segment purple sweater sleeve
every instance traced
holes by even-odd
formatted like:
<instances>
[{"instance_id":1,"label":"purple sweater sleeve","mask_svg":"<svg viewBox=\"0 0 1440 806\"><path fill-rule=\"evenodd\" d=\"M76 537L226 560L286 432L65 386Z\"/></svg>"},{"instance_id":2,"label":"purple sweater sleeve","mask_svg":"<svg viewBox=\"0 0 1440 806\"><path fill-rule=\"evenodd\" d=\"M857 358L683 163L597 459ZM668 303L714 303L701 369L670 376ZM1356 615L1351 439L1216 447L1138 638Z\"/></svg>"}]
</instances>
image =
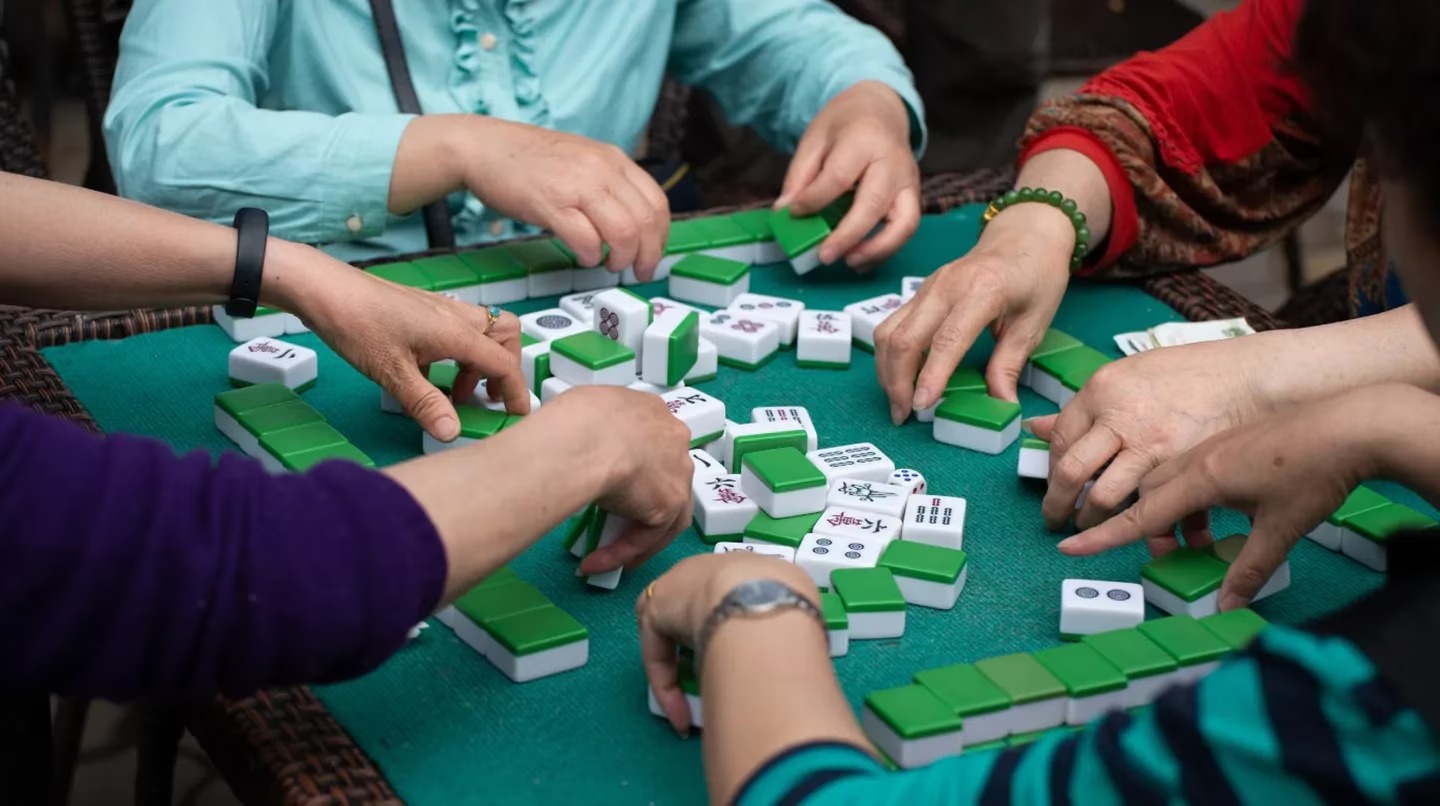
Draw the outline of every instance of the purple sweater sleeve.
<instances>
[{"instance_id":1,"label":"purple sweater sleeve","mask_svg":"<svg viewBox=\"0 0 1440 806\"><path fill-rule=\"evenodd\" d=\"M430 614L442 595L447 569L443 546L427 515L403 488L381 474L342 462L326 463L303 475L270 476L253 460L227 454L216 463L201 452L178 457L161 442L125 436L100 437L64 422L11 406L0 406L0 690L46 690L64 694L123 699L149 695L180 696L220 691L239 694L274 685L330 681L358 675L377 666L404 643L406 630Z\"/></svg>"}]
</instances>

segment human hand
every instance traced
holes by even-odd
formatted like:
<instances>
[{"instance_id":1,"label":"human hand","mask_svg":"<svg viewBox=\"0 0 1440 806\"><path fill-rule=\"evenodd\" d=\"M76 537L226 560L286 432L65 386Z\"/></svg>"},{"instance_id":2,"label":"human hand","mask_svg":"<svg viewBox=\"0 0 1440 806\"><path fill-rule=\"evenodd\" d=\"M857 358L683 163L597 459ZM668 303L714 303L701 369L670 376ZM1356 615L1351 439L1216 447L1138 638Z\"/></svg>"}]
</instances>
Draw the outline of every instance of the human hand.
<instances>
[{"instance_id":1,"label":"human hand","mask_svg":"<svg viewBox=\"0 0 1440 806\"><path fill-rule=\"evenodd\" d=\"M1075 228L1060 210L1043 204L1024 204L1008 208L991 220L973 251L929 276L913 299L878 326L875 335L877 376L889 399L892 422L902 424L913 409L929 408L939 398L947 381L983 329L990 325L997 343L985 375L990 394L1011 401L1017 400L1017 381L1032 349L1038 344L1052 320L1067 287Z\"/></svg>"},{"instance_id":2,"label":"human hand","mask_svg":"<svg viewBox=\"0 0 1440 806\"><path fill-rule=\"evenodd\" d=\"M577 461L597 462L606 469L596 503L601 509L632 521L634 525L613 544L598 548L582 560L579 571L582 575L604 573L620 567L631 568L645 562L690 525L693 514L690 483L694 466L688 455L690 436L687 427L673 416L657 396L616 387L591 386L574 388L542 407L542 413L585 435L590 444Z\"/></svg>"},{"instance_id":3,"label":"human hand","mask_svg":"<svg viewBox=\"0 0 1440 806\"><path fill-rule=\"evenodd\" d=\"M1132 356L1102 367L1059 414L1036 419L1029 426L1036 435L1051 442L1051 472L1042 510L1049 528L1062 529L1073 515L1080 528L1094 526L1120 509L1150 471L1218 432L1249 422L1270 409L1259 394L1254 372L1283 373L1285 366L1264 364L1265 343L1258 335L1244 339L1164 348ZM1078 515L1074 507L1086 481L1096 481Z\"/></svg>"},{"instance_id":4,"label":"human hand","mask_svg":"<svg viewBox=\"0 0 1440 806\"><path fill-rule=\"evenodd\" d=\"M773 579L786 584L818 605L818 593L812 580L796 566L774 557L746 552L695 555L678 562L637 598L636 611L643 664L649 684L668 719L677 732L688 735L691 714L679 685L676 658L677 644L694 648L703 624L723 597L745 580Z\"/></svg>"},{"instance_id":5,"label":"human hand","mask_svg":"<svg viewBox=\"0 0 1440 806\"><path fill-rule=\"evenodd\" d=\"M843 257L852 268L867 268L889 257L914 234L920 219L919 171L910 146L910 115L904 103L894 91L878 81L863 81L836 95L811 122L798 145L774 209L789 206L796 217L816 214L847 191L856 190L851 208L819 249L819 261L829 264ZM865 240L882 220L886 224L875 236Z\"/></svg>"},{"instance_id":6,"label":"human hand","mask_svg":"<svg viewBox=\"0 0 1440 806\"><path fill-rule=\"evenodd\" d=\"M655 181L619 147L575 135L495 118L467 116L468 125L484 131L468 131L462 148L465 186L489 207L555 232L586 266L604 265L614 273L633 266L641 280L649 281L665 252L670 216L667 197ZM603 245L610 247L608 257L603 256Z\"/></svg>"},{"instance_id":7,"label":"human hand","mask_svg":"<svg viewBox=\"0 0 1440 806\"><path fill-rule=\"evenodd\" d=\"M1087 555L1147 537L1153 554L1164 554L1176 547L1175 526L1178 522L1187 545L1203 547L1214 540L1209 530L1208 509L1217 506L1234 508L1252 516L1251 535L1229 569L1221 588L1219 601L1222 611L1245 606L1267 581L1299 539L1337 509L1357 484L1374 473L1373 445L1362 424L1387 407L1384 387L1365 389L1279 412L1213 436L1178 458L1171 459L1144 476L1139 502L1104 523L1060 542L1059 549L1068 555Z\"/></svg>"},{"instance_id":8,"label":"human hand","mask_svg":"<svg viewBox=\"0 0 1440 806\"><path fill-rule=\"evenodd\" d=\"M450 398L428 381L428 365L437 360L454 359L460 367L454 389L455 402L466 402L481 378L487 378L491 397L505 401L508 412L523 414L529 411L530 397L519 362L519 319L504 313L486 336L488 317L484 310L440 295L393 284L350 267L310 247L271 240L269 266L298 288L288 306L324 341L353 366L393 395L425 430L437 439L449 442L459 435L459 420Z\"/></svg>"}]
</instances>

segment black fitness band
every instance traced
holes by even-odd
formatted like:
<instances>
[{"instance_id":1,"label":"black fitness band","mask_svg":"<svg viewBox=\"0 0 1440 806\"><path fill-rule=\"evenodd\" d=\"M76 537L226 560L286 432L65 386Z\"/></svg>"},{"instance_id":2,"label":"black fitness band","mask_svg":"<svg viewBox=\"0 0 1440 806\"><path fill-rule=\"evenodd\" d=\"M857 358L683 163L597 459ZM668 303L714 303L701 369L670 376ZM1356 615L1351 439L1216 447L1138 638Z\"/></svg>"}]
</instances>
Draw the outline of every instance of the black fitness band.
<instances>
[{"instance_id":1,"label":"black fitness band","mask_svg":"<svg viewBox=\"0 0 1440 806\"><path fill-rule=\"evenodd\" d=\"M235 267L229 300L225 306L225 311L229 316L237 318L250 318L255 315L259 301L268 234L268 214L259 208L242 208L236 213L233 224L237 232L237 245Z\"/></svg>"}]
</instances>

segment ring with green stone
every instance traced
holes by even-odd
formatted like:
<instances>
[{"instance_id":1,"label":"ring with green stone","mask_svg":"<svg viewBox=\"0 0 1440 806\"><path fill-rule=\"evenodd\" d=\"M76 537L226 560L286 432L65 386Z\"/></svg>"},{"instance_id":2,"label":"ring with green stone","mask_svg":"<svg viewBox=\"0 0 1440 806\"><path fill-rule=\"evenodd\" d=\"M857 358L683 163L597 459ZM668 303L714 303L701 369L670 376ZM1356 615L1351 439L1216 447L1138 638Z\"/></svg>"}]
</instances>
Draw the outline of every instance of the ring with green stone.
<instances>
[{"instance_id":1,"label":"ring with green stone","mask_svg":"<svg viewBox=\"0 0 1440 806\"><path fill-rule=\"evenodd\" d=\"M503 313L499 306L491 305L485 309L487 316L487 324L483 335L489 336L496 323L501 317Z\"/></svg>"}]
</instances>

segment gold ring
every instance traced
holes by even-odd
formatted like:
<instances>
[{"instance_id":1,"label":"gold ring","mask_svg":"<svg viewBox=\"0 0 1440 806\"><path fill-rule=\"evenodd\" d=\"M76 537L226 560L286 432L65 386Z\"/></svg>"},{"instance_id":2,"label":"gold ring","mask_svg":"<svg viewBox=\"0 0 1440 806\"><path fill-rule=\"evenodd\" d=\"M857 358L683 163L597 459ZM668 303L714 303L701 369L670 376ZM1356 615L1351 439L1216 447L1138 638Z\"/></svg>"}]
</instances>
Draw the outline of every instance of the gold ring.
<instances>
[{"instance_id":1,"label":"gold ring","mask_svg":"<svg viewBox=\"0 0 1440 806\"><path fill-rule=\"evenodd\" d=\"M487 316L487 324L484 331L484 335L489 336L491 333L496 323L501 317L503 313L499 307L494 305L490 305L485 308L485 312Z\"/></svg>"},{"instance_id":2,"label":"gold ring","mask_svg":"<svg viewBox=\"0 0 1440 806\"><path fill-rule=\"evenodd\" d=\"M645 596L647 600L653 598L654 594L655 583L651 582L647 587L645 591Z\"/></svg>"}]
</instances>

